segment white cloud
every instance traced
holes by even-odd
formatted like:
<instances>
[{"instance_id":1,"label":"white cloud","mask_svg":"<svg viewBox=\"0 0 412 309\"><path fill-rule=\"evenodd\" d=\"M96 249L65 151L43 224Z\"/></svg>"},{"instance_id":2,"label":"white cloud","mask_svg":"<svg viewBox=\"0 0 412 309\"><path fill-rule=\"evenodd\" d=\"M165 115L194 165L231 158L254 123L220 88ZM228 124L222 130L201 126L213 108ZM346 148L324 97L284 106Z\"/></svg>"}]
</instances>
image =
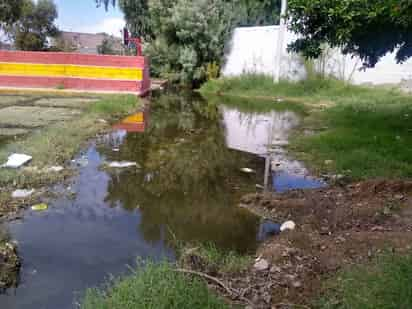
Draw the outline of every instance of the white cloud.
<instances>
[{"instance_id":1,"label":"white cloud","mask_svg":"<svg viewBox=\"0 0 412 309\"><path fill-rule=\"evenodd\" d=\"M101 22L96 24L79 26L78 28L71 29L71 31L81 32L92 33L98 33L105 32L105 33L119 37L121 37L121 30L124 28L125 24L125 20L121 18L117 18L111 17L113 18L107 18L105 19Z\"/></svg>"}]
</instances>

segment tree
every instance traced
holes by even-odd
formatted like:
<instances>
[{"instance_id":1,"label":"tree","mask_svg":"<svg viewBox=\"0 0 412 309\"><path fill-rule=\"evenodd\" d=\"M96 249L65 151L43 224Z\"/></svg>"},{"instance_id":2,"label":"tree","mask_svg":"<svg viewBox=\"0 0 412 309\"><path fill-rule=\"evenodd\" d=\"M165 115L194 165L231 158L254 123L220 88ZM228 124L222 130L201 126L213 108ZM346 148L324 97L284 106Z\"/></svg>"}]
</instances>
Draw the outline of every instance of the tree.
<instances>
[{"instance_id":1,"label":"tree","mask_svg":"<svg viewBox=\"0 0 412 309\"><path fill-rule=\"evenodd\" d=\"M289 46L289 50L302 53L308 58L316 58L321 55L322 50L321 46L325 43L332 47L340 47L345 54L353 54L361 57L365 67L372 67L388 52L396 51L396 58L399 63L403 62L412 56L412 1L407 0L289 0L289 10L288 15L290 23L289 28L301 37Z\"/></svg>"},{"instance_id":2,"label":"tree","mask_svg":"<svg viewBox=\"0 0 412 309\"><path fill-rule=\"evenodd\" d=\"M259 26L274 25L279 23L280 17L280 4L281 0L263 0L259 1L253 0L239 0L237 5L241 17L239 21L238 25L243 26Z\"/></svg>"},{"instance_id":3,"label":"tree","mask_svg":"<svg viewBox=\"0 0 412 309\"><path fill-rule=\"evenodd\" d=\"M49 37L53 37L58 34L58 30L54 22L57 17L57 8L52 0L38 0L37 5L31 0L23 0L23 4L20 18L12 25L6 28L6 32L8 32L14 40L15 48L22 50L30 50L37 51L44 50L47 46L47 41Z\"/></svg>"},{"instance_id":4,"label":"tree","mask_svg":"<svg viewBox=\"0 0 412 309\"><path fill-rule=\"evenodd\" d=\"M21 15L24 0L17 0L13 1L7 0L0 0L0 29L1 29L5 26L10 25L16 21Z\"/></svg>"},{"instance_id":5,"label":"tree","mask_svg":"<svg viewBox=\"0 0 412 309\"><path fill-rule=\"evenodd\" d=\"M118 54L114 47L115 43L114 39L111 37L105 37L102 42L102 44L97 47L98 53L104 55L114 55Z\"/></svg>"},{"instance_id":6,"label":"tree","mask_svg":"<svg viewBox=\"0 0 412 309\"><path fill-rule=\"evenodd\" d=\"M95 0L98 5L119 5L120 9L124 12L128 27L131 31L133 36L138 36L144 38L144 51L151 59L152 76L159 76L168 78L169 80L197 85L207 78L207 67L220 68L222 63L226 45L234 28L239 25L265 25L278 23L280 0L264 0L260 1L248 0L178 0L172 1L166 0L109 0Z\"/></svg>"}]
</instances>

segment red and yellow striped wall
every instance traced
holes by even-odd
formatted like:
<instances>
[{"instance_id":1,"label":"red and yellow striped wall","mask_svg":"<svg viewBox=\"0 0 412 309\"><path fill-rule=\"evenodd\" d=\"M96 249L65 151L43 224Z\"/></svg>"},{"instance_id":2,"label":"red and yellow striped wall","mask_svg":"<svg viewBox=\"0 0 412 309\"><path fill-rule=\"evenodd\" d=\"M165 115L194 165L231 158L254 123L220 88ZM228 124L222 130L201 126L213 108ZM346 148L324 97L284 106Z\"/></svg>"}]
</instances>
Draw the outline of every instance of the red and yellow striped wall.
<instances>
[{"instance_id":1,"label":"red and yellow striped wall","mask_svg":"<svg viewBox=\"0 0 412 309\"><path fill-rule=\"evenodd\" d=\"M54 88L74 90L91 91L129 92L143 95L150 90L150 84L149 63L147 58L139 56L124 56L90 55L74 53L42 52L0 51L0 87L35 88Z\"/></svg>"}]
</instances>

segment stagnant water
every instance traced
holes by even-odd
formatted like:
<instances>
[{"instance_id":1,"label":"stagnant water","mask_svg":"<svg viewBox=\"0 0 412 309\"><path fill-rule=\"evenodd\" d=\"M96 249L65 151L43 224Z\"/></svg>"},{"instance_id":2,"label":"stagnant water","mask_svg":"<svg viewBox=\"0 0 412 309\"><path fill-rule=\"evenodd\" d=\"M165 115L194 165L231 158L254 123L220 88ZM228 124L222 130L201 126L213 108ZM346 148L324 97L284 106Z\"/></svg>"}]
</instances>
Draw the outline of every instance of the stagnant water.
<instances>
[{"instance_id":1,"label":"stagnant water","mask_svg":"<svg viewBox=\"0 0 412 309\"><path fill-rule=\"evenodd\" d=\"M257 191L256 185L266 185L267 190L284 190L290 188L319 186L324 184L310 177L299 162L289 160L282 150L289 133L299 123L299 114L287 110L264 112L246 111L232 104L228 106L205 101L197 96L181 94L168 94L155 98L144 114L144 123L137 126L117 125L113 133L101 137L92 142L87 149L76 158L74 165L78 165L79 173L70 183L52 188L58 198L45 200L50 206L46 212L26 212L23 220L11 223L7 227L12 238L17 240L23 263L20 286L0 296L0 308L17 309L74 309L86 288L103 285L109 277L130 273L127 265L134 266L136 257L174 260L173 244L175 240L192 242L209 241L222 248L253 252L264 237L266 223L238 206L239 198L245 193ZM138 163L138 168L116 169L107 168L107 162L129 161ZM253 169L254 173L243 173L242 168Z\"/></svg>"}]
</instances>

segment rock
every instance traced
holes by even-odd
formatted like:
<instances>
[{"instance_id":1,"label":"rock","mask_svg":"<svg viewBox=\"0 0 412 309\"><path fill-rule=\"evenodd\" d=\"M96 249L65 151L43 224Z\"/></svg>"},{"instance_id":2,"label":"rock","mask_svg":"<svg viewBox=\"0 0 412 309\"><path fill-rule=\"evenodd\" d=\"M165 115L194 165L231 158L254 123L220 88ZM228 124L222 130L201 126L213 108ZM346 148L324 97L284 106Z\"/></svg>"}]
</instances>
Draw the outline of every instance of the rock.
<instances>
[{"instance_id":1,"label":"rock","mask_svg":"<svg viewBox=\"0 0 412 309\"><path fill-rule=\"evenodd\" d=\"M291 285L293 286L291 287L297 288L301 288L302 286L302 282L298 281L293 281Z\"/></svg>"},{"instance_id":2,"label":"rock","mask_svg":"<svg viewBox=\"0 0 412 309\"><path fill-rule=\"evenodd\" d=\"M398 200L402 200L406 197L405 196L401 194L397 194L393 197Z\"/></svg>"},{"instance_id":3,"label":"rock","mask_svg":"<svg viewBox=\"0 0 412 309\"><path fill-rule=\"evenodd\" d=\"M33 190L15 190L12 194L12 198L17 199L27 198L28 197L32 195L35 191L35 190L31 189Z\"/></svg>"},{"instance_id":4,"label":"rock","mask_svg":"<svg viewBox=\"0 0 412 309\"><path fill-rule=\"evenodd\" d=\"M332 160L326 160L324 161L325 165L329 165L333 164L334 161Z\"/></svg>"},{"instance_id":5,"label":"rock","mask_svg":"<svg viewBox=\"0 0 412 309\"><path fill-rule=\"evenodd\" d=\"M296 228L296 224L292 221L286 221L286 222L282 224L280 228L281 232L288 231L286 230L291 230L291 231L295 229Z\"/></svg>"},{"instance_id":6,"label":"rock","mask_svg":"<svg viewBox=\"0 0 412 309\"><path fill-rule=\"evenodd\" d=\"M280 267L276 266L272 266L274 267L271 267L270 272L273 273L281 273L281 271L282 271Z\"/></svg>"},{"instance_id":7,"label":"rock","mask_svg":"<svg viewBox=\"0 0 412 309\"><path fill-rule=\"evenodd\" d=\"M269 269L269 263L264 259L259 259L254 265L254 269L257 271L265 271Z\"/></svg>"}]
</instances>

